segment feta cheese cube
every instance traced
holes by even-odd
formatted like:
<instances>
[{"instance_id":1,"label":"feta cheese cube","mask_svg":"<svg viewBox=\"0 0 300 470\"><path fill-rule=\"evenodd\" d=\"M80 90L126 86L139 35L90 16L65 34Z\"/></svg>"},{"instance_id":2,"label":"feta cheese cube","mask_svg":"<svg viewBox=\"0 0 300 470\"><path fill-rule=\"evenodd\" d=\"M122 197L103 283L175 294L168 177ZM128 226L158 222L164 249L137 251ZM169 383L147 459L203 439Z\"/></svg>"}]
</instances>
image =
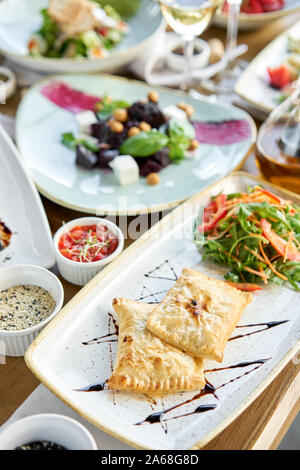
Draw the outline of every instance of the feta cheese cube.
<instances>
[{"instance_id":1,"label":"feta cheese cube","mask_svg":"<svg viewBox=\"0 0 300 470\"><path fill-rule=\"evenodd\" d=\"M89 129L91 125L97 122L97 119L95 115L92 111L88 110L79 113L75 115L76 120L79 126L81 132L86 133L88 133Z\"/></svg>"},{"instance_id":2,"label":"feta cheese cube","mask_svg":"<svg viewBox=\"0 0 300 470\"><path fill-rule=\"evenodd\" d=\"M132 156L128 155L122 155L124 156L119 156L114 159L109 165L113 170L114 174L118 181L120 185L124 186L136 183L139 179L139 168L136 162Z\"/></svg>"},{"instance_id":3,"label":"feta cheese cube","mask_svg":"<svg viewBox=\"0 0 300 470\"><path fill-rule=\"evenodd\" d=\"M178 106L173 105L171 106L170 106L163 108L163 113L167 119L175 118L178 119L182 119L187 120L187 114L182 110L177 107Z\"/></svg>"}]
</instances>

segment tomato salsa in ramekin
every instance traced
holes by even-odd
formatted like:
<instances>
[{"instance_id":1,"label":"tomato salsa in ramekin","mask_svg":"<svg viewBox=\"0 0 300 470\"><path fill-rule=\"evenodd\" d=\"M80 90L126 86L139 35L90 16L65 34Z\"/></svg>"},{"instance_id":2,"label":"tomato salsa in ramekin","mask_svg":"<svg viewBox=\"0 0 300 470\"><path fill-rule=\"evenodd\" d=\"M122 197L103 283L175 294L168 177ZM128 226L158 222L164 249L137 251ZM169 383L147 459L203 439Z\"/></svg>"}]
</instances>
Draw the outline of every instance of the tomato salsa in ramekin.
<instances>
[{"instance_id":1,"label":"tomato salsa in ramekin","mask_svg":"<svg viewBox=\"0 0 300 470\"><path fill-rule=\"evenodd\" d=\"M83 217L85 218L76 219L63 225L56 233L54 237L54 241L57 265L61 275L69 282L79 285L84 285L98 273L104 266L108 264L122 252L124 244L124 238L122 232L115 224L110 221L96 217Z\"/></svg>"},{"instance_id":2,"label":"tomato salsa in ramekin","mask_svg":"<svg viewBox=\"0 0 300 470\"><path fill-rule=\"evenodd\" d=\"M94 225L78 225L61 235L58 244L58 248L61 254L68 259L78 262L87 263L99 261L111 255L116 249L119 243L118 237L105 225L102 224Z\"/></svg>"}]
</instances>

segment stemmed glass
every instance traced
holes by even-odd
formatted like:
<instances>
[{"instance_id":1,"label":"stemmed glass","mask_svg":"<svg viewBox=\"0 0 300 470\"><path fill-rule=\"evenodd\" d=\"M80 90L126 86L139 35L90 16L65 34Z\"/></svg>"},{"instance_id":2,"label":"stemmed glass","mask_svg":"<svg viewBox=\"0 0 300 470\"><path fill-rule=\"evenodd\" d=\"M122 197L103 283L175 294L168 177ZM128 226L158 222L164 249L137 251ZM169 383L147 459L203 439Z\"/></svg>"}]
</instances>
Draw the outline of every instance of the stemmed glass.
<instances>
[{"instance_id":1,"label":"stemmed glass","mask_svg":"<svg viewBox=\"0 0 300 470\"><path fill-rule=\"evenodd\" d=\"M259 130L256 145L256 151L257 163L264 178L275 184L282 186L290 190L300 194L300 78L292 86L293 90L292 94L272 111L272 112L261 126Z\"/></svg>"},{"instance_id":2,"label":"stemmed glass","mask_svg":"<svg viewBox=\"0 0 300 470\"><path fill-rule=\"evenodd\" d=\"M225 54L225 59L226 67L211 78L201 82L201 86L214 93L233 93L235 84L239 77L242 71L241 63L235 60L233 57L237 44L239 16L242 0L227 0L228 9L227 14L227 36Z\"/></svg>"},{"instance_id":3,"label":"stemmed glass","mask_svg":"<svg viewBox=\"0 0 300 470\"><path fill-rule=\"evenodd\" d=\"M191 78L191 60L193 56L193 47L194 39L203 33L208 26L221 0L158 0L162 13L168 24L173 30L183 38L185 45L184 51L185 59L185 65L183 82L181 88L185 90L189 89Z\"/></svg>"}]
</instances>

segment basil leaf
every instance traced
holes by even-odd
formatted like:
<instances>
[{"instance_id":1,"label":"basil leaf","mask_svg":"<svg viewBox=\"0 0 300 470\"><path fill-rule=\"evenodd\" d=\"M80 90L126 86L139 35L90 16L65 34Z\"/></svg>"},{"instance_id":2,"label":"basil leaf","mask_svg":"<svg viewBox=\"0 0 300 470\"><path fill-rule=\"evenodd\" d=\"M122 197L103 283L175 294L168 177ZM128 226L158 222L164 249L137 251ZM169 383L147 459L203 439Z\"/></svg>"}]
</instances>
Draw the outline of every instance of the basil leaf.
<instances>
[{"instance_id":1,"label":"basil leaf","mask_svg":"<svg viewBox=\"0 0 300 470\"><path fill-rule=\"evenodd\" d=\"M152 155L162 148L167 146L169 141L168 137L166 135L153 130L149 132L141 132L134 136L130 137L121 145L120 150L120 154L128 154L134 157L147 157Z\"/></svg>"},{"instance_id":2,"label":"basil leaf","mask_svg":"<svg viewBox=\"0 0 300 470\"><path fill-rule=\"evenodd\" d=\"M62 141L63 145L64 145L71 150L75 150L76 144L76 139L73 134L74 133L68 132L70 133L66 133L62 134Z\"/></svg>"},{"instance_id":3,"label":"basil leaf","mask_svg":"<svg viewBox=\"0 0 300 470\"><path fill-rule=\"evenodd\" d=\"M70 132L68 133L64 133L62 136L62 141L63 145L64 145L71 150L75 150L76 146L79 144L83 145L85 147L89 150L95 153L99 151L99 146L92 141L92 139L85 138L79 139L75 138L74 134Z\"/></svg>"},{"instance_id":4,"label":"basil leaf","mask_svg":"<svg viewBox=\"0 0 300 470\"><path fill-rule=\"evenodd\" d=\"M95 153L97 153L99 150L99 145L98 145L93 141L92 140L87 138L88 139L77 139L76 141L76 145L80 144L87 148L89 150Z\"/></svg>"},{"instance_id":5,"label":"basil leaf","mask_svg":"<svg viewBox=\"0 0 300 470\"><path fill-rule=\"evenodd\" d=\"M176 163L177 162L181 161L184 157L185 155L185 151L189 148L190 144L190 139L183 135L174 135L170 138L169 145L170 151L169 156L172 161Z\"/></svg>"},{"instance_id":6,"label":"basil leaf","mask_svg":"<svg viewBox=\"0 0 300 470\"><path fill-rule=\"evenodd\" d=\"M195 138L196 134L194 126L187 120L183 119L173 118L171 118L168 123L168 132L170 137L179 136L184 136L187 138L191 140Z\"/></svg>"},{"instance_id":7,"label":"basil leaf","mask_svg":"<svg viewBox=\"0 0 300 470\"><path fill-rule=\"evenodd\" d=\"M101 120L105 120L109 119L115 110L121 108L125 109L130 107L130 105L127 101L123 100L120 100L110 101L107 96L104 96L103 100L99 102L99 110L97 113L97 117Z\"/></svg>"}]
</instances>

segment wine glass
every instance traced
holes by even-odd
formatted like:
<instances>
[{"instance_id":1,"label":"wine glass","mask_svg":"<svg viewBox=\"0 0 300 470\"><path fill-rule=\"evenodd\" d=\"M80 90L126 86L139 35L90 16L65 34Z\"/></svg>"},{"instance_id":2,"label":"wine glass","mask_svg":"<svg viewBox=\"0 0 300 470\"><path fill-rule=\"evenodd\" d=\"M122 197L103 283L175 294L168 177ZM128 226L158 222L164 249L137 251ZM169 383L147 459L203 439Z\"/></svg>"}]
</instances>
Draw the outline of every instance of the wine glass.
<instances>
[{"instance_id":1,"label":"wine glass","mask_svg":"<svg viewBox=\"0 0 300 470\"><path fill-rule=\"evenodd\" d=\"M242 0L227 0L226 7L227 5L227 34L225 54L225 59L226 67L211 78L201 82L202 87L214 93L232 93L234 90L234 86L243 70L241 61L236 61L233 57L233 55L237 45L238 27L239 21L239 16Z\"/></svg>"},{"instance_id":2,"label":"wine glass","mask_svg":"<svg viewBox=\"0 0 300 470\"><path fill-rule=\"evenodd\" d=\"M191 60L193 56L193 48L194 40L197 36L201 35L208 26L221 0L158 0L162 13L168 24L173 30L183 38L185 45L184 49L185 63L184 76L181 88L188 91L191 77Z\"/></svg>"}]
</instances>

